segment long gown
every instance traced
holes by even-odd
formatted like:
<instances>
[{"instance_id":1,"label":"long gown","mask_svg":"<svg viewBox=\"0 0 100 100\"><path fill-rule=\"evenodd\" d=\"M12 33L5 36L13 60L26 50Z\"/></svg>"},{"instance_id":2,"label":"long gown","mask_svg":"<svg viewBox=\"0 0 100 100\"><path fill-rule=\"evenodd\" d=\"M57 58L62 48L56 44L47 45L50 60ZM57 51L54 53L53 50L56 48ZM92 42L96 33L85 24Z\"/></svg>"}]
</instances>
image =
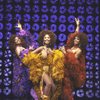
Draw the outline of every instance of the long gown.
<instances>
[{"instance_id":1,"label":"long gown","mask_svg":"<svg viewBox=\"0 0 100 100\"><path fill-rule=\"evenodd\" d=\"M54 95L51 96L52 100L58 100L58 96L61 94L62 90L62 80L64 76L64 56L62 52L58 50L53 50L53 54L52 55L48 54L48 56L45 60L42 58L40 53L38 54L34 54L34 53L30 51L30 52L27 50L23 50L20 54L20 59L22 59L22 61L25 65L29 67L30 77L30 79L34 85L34 88L38 95L39 100L41 96L40 91L40 82L42 77L43 71L43 66L45 65L49 66L50 69L49 70L50 74L51 72L51 76L56 86L57 87L55 92Z\"/></svg>"},{"instance_id":2,"label":"long gown","mask_svg":"<svg viewBox=\"0 0 100 100\"><path fill-rule=\"evenodd\" d=\"M85 60L85 55L82 53L78 59L76 57L75 59L75 54L71 52L67 52L65 55L65 67L64 72L65 70L64 74L63 89L63 100L73 100L73 98L72 94L73 90L82 86L83 85L84 85L86 79L86 75ZM70 35L67 42L67 46L66 50L70 48L71 48L71 41L80 33L74 33Z\"/></svg>"},{"instance_id":3,"label":"long gown","mask_svg":"<svg viewBox=\"0 0 100 100\"><path fill-rule=\"evenodd\" d=\"M13 71L12 86L12 93L14 96L14 98L18 98L21 99L19 98L28 99L30 97L31 98L30 94L30 90L33 86L32 83L29 79L29 69L26 67L25 66L21 61L19 57L17 57L14 53L13 58ZM28 47L30 45L35 46L34 43L35 43L33 38L31 34L27 31L25 30L21 30L18 34L18 36L21 36L26 41L27 45L26 47Z\"/></svg>"}]
</instances>

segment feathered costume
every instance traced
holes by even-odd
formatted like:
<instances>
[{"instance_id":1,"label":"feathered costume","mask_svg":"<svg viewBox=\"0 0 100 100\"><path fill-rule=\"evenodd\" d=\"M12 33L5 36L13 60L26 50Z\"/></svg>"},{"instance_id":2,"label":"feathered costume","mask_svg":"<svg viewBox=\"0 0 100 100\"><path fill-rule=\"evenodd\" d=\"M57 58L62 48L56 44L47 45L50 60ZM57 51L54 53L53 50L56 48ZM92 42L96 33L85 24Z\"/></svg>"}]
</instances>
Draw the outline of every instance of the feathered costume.
<instances>
[{"instance_id":1,"label":"feathered costume","mask_svg":"<svg viewBox=\"0 0 100 100\"><path fill-rule=\"evenodd\" d=\"M73 89L81 87L85 82L86 77L85 64L85 55L81 54L79 58L77 58L79 59L75 58L75 54L71 52L66 52L65 57L65 67L64 72L65 70L64 75L64 79L63 84L64 82L63 91L63 100L73 100L73 96L72 95ZM66 50L72 47L71 42L79 33L76 32L72 34L71 33L68 39L67 44Z\"/></svg>"},{"instance_id":2,"label":"feathered costume","mask_svg":"<svg viewBox=\"0 0 100 100\"><path fill-rule=\"evenodd\" d=\"M30 73L30 79L33 83L35 87L34 88L38 95L39 99L40 99L41 94L40 93L40 82L42 77L43 71L44 73L43 67L44 65L49 66L49 73L50 73L53 80L57 87L55 93L49 98L52 98L52 100L57 100L59 95L61 94L62 84L62 80L64 76L64 57L62 52L58 50L53 50L53 54L51 55L52 54L48 54L48 56L45 60L42 58L40 52L39 54L35 54L32 52L30 52L26 50L22 52L20 58L21 56L22 61L25 65L29 67Z\"/></svg>"},{"instance_id":3,"label":"feathered costume","mask_svg":"<svg viewBox=\"0 0 100 100\"><path fill-rule=\"evenodd\" d=\"M29 69L25 67L25 66L21 61L16 55L13 55L13 72L12 87L12 92L15 97L16 98L20 98L18 99L22 98L27 99L30 97L30 90L33 86L30 80L29 79ZM28 49L28 46L35 46L34 43L35 43L32 36L29 32L25 30L21 30L18 34L18 36L25 38L24 39L27 43L28 44L27 47Z\"/></svg>"}]
</instances>

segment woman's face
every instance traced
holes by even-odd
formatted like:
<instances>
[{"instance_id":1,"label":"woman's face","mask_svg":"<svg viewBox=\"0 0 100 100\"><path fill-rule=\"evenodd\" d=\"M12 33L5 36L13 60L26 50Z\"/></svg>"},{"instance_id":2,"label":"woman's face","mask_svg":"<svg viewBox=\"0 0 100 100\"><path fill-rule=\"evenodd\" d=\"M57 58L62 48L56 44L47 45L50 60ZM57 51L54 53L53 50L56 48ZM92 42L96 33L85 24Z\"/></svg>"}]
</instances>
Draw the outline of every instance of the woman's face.
<instances>
[{"instance_id":1,"label":"woman's face","mask_svg":"<svg viewBox=\"0 0 100 100\"><path fill-rule=\"evenodd\" d=\"M44 44L47 45L49 44L51 39L49 35L47 34L45 35L43 41L44 39Z\"/></svg>"},{"instance_id":2,"label":"woman's face","mask_svg":"<svg viewBox=\"0 0 100 100\"><path fill-rule=\"evenodd\" d=\"M21 41L19 37L15 37L15 43L17 44L21 44Z\"/></svg>"},{"instance_id":3,"label":"woman's face","mask_svg":"<svg viewBox=\"0 0 100 100\"><path fill-rule=\"evenodd\" d=\"M78 45L80 41L79 37L75 37L74 41L74 45Z\"/></svg>"}]
</instances>

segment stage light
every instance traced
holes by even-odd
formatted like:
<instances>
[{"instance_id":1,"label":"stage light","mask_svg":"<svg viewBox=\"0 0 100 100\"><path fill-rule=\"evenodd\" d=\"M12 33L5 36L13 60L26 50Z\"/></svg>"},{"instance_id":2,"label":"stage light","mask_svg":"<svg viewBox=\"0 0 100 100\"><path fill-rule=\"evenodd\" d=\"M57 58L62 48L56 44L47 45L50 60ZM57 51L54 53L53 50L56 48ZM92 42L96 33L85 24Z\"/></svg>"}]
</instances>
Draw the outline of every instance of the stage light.
<instances>
[{"instance_id":1,"label":"stage light","mask_svg":"<svg viewBox=\"0 0 100 100\"><path fill-rule=\"evenodd\" d=\"M85 0L79 0L76 2L80 5L83 5L85 2Z\"/></svg>"},{"instance_id":2,"label":"stage light","mask_svg":"<svg viewBox=\"0 0 100 100\"><path fill-rule=\"evenodd\" d=\"M95 69L98 70L100 69L99 67L99 63L96 62L95 65Z\"/></svg>"},{"instance_id":3,"label":"stage light","mask_svg":"<svg viewBox=\"0 0 100 100\"><path fill-rule=\"evenodd\" d=\"M26 30L30 30L31 27L29 23L25 23L23 26Z\"/></svg>"},{"instance_id":4,"label":"stage light","mask_svg":"<svg viewBox=\"0 0 100 100\"><path fill-rule=\"evenodd\" d=\"M9 87L5 87L3 90L3 92L5 95L9 95L11 93L11 89Z\"/></svg>"},{"instance_id":5,"label":"stage light","mask_svg":"<svg viewBox=\"0 0 100 100\"><path fill-rule=\"evenodd\" d=\"M86 50L89 51L93 51L94 49L94 45L92 43L88 43L87 47L86 45Z\"/></svg>"},{"instance_id":6,"label":"stage light","mask_svg":"<svg viewBox=\"0 0 100 100\"><path fill-rule=\"evenodd\" d=\"M57 22L57 16L55 15L51 15L50 18L50 22L54 23Z\"/></svg>"},{"instance_id":7,"label":"stage light","mask_svg":"<svg viewBox=\"0 0 100 100\"><path fill-rule=\"evenodd\" d=\"M1 31L0 33L0 39L4 38L3 37L3 33Z\"/></svg>"},{"instance_id":8,"label":"stage light","mask_svg":"<svg viewBox=\"0 0 100 100\"><path fill-rule=\"evenodd\" d=\"M86 91L86 95L89 99L90 98L94 97L94 93L92 89Z\"/></svg>"},{"instance_id":9,"label":"stage light","mask_svg":"<svg viewBox=\"0 0 100 100\"><path fill-rule=\"evenodd\" d=\"M87 34L88 38L88 42L93 42L93 34Z\"/></svg>"},{"instance_id":10,"label":"stage light","mask_svg":"<svg viewBox=\"0 0 100 100\"><path fill-rule=\"evenodd\" d=\"M15 14L15 17L14 20L15 18L18 22L18 19L20 21L22 19L20 14Z\"/></svg>"},{"instance_id":11,"label":"stage light","mask_svg":"<svg viewBox=\"0 0 100 100\"><path fill-rule=\"evenodd\" d=\"M50 0L51 3L54 4L59 0Z\"/></svg>"},{"instance_id":12,"label":"stage light","mask_svg":"<svg viewBox=\"0 0 100 100\"><path fill-rule=\"evenodd\" d=\"M58 37L59 41L64 42L62 41L66 41L66 35L62 33L61 35L60 33Z\"/></svg>"},{"instance_id":13,"label":"stage light","mask_svg":"<svg viewBox=\"0 0 100 100\"><path fill-rule=\"evenodd\" d=\"M39 0L33 0L34 5L35 4L37 4L41 1Z\"/></svg>"},{"instance_id":14,"label":"stage light","mask_svg":"<svg viewBox=\"0 0 100 100\"><path fill-rule=\"evenodd\" d=\"M75 16L71 15L68 17L68 22L70 23L74 23L75 21Z\"/></svg>"},{"instance_id":15,"label":"stage light","mask_svg":"<svg viewBox=\"0 0 100 100\"><path fill-rule=\"evenodd\" d=\"M72 24L71 23L68 27L68 31L71 33L73 33L75 30L75 26Z\"/></svg>"},{"instance_id":16,"label":"stage light","mask_svg":"<svg viewBox=\"0 0 100 100\"><path fill-rule=\"evenodd\" d=\"M96 33L99 33L99 25L96 25L95 29Z\"/></svg>"},{"instance_id":17,"label":"stage light","mask_svg":"<svg viewBox=\"0 0 100 100\"><path fill-rule=\"evenodd\" d=\"M100 89L95 91L95 96L98 98L100 98Z\"/></svg>"},{"instance_id":18,"label":"stage light","mask_svg":"<svg viewBox=\"0 0 100 100\"><path fill-rule=\"evenodd\" d=\"M34 13L38 13L40 10L39 6L38 5L34 5L32 9Z\"/></svg>"},{"instance_id":19,"label":"stage light","mask_svg":"<svg viewBox=\"0 0 100 100\"><path fill-rule=\"evenodd\" d=\"M2 49L3 44L1 40L0 43L0 49Z\"/></svg>"},{"instance_id":20,"label":"stage light","mask_svg":"<svg viewBox=\"0 0 100 100\"><path fill-rule=\"evenodd\" d=\"M61 23L65 23L66 21L66 16L62 15L59 17L59 22Z\"/></svg>"},{"instance_id":21,"label":"stage light","mask_svg":"<svg viewBox=\"0 0 100 100\"><path fill-rule=\"evenodd\" d=\"M99 80L100 76L99 76L99 71L97 71L95 72L95 78ZM98 84L98 85L100 85ZM100 86L99 87L100 87Z\"/></svg>"},{"instance_id":22,"label":"stage light","mask_svg":"<svg viewBox=\"0 0 100 100\"><path fill-rule=\"evenodd\" d=\"M86 1L88 5L92 5L94 2L94 0L88 0Z\"/></svg>"},{"instance_id":23,"label":"stage light","mask_svg":"<svg viewBox=\"0 0 100 100\"><path fill-rule=\"evenodd\" d=\"M86 20L88 24L92 24L94 20L93 16L89 15L90 16L87 16Z\"/></svg>"},{"instance_id":24,"label":"stage light","mask_svg":"<svg viewBox=\"0 0 100 100\"><path fill-rule=\"evenodd\" d=\"M96 16L95 19L95 21L98 25L99 23L99 16Z\"/></svg>"},{"instance_id":25,"label":"stage light","mask_svg":"<svg viewBox=\"0 0 100 100\"><path fill-rule=\"evenodd\" d=\"M76 95L79 97L83 97L84 96L84 92L83 89L80 89L76 91Z\"/></svg>"},{"instance_id":26,"label":"stage light","mask_svg":"<svg viewBox=\"0 0 100 100\"><path fill-rule=\"evenodd\" d=\"M43 30L48 29L48 25L46 24L42 24L41 26L41 30Z\"/></svg>"},{"instance_id":27,"label":"stage light","mask_svg":"<svg viewBox=\"0 0 100 100\"><path fill-rule=\"evenodd\" d=\"M25 22L29 22L31 17L30 16L29 14L25 14L23 15L24 21Z\"/></svg>"},{"instance_id":28,"label":"stage light","mask_svg":"<svg viewBox=\"0 0 100 100\"><path fill-rule=\"evenodd\" d=\"M3 23L0 23L0 30L4 29L3 28Z\"/></svg>"},{"instance_id":29,"label":"stage light","mask_svg":"<svg viewBox=\"0 0 100 100\"><path fill-rule=\"evenodd\" d=\"M47 4L48 0L43 0L41 1L43 4Z\"/></svg>"},{"instance_id":30,"label":"stage light","mask_svg":"<svg viewBox=\"0 0 100 100\"><path fill-rule=\"evenodd\" d=\"M88 6L86 9L86 12L89 14L93 14L94 8L92 6Z\"/></svg>"},{"instance_id":31,"label":"stage light","mask_svg":"<svg viewBox=\"0 0 100 100\"><path fill-rule=\"evenodd\" d=\"M75 1L77 0L68 0L68 2L70 5L75 4Z\"/></svg>"},{"instance_id":32,"label":"stage light","mask_svg":"<svg viewBox=\"0 0 100 100\"><path fill-rule=\"evenodd\" d=\"M1 49L0 51L0 57L4 56L3 55L3 51Z\"/></svg>"},{"instance_id":33,"label":"stage light","mask_svg":"<svg viewBox=\"0 0 100 100\"><path fill-rule=\"evenodd\" d=\"M41 17L41 21L43 22L47 22L48 20L48 15L47 14L43 14Z\"/></svg>"},{"instance_id":34,"label":"stage light","mask_svg":"<svg viewBox=\"0 0 100 100\"><path fill-rule=\"evenodd\" d=\"M68 9L68 13L72 14L76 12L76 10L74 6L70 6Z\"/></svg>"},{"instance_id":35,"label":"stage light","mask_svg":"<svg viewBox=\"0 0 100 100\"><path fill-rule=\"evenodd\" d=\"M94 29L92 25L87 25L86 27L86 31L89 33L93 32Z\"/></svg>"},{"instance_id":36,"label":"stage light","mask_svg":"<svg viewBox=\"0 0 100 100\"><path fill-rule=\"evenodd\" d=\"M34 32L33 36L35 41L36 40L37 40L39 36L39 34L35 32Z\"/></svg>"},{"instance_id":37,"label":"stage light","mask_svg":"<svg viewBox=\"0 0 100 100\"><path fill-rule=\"evenodd\" d=\"M86 62L86 70L92 70L94 66L93 62ZM87 72L87 74L88 74L88 73Z\"/></svg>"},{"instance_id":38,"label":"stage light","mask_svg":"<svg viewBox=\"0 0 100 100\"><path fill-rule=\"evenodd\" d=\"M13 10L13 6L10 4L9 3L6 7L6 12L11 12Z\"/></svg>"},{"instance_id":39,"label":"stage light","mask_svg":"<svg viewBox=\"0 0 100 100\"><path fill-rule=\"evenodd\" d=\"M11 31L12 27L12 24L11 23L7 23L6 25L6 29L7 31Z\"/></svg>"},{"instance_id":40,"label":"stage light","mask_svg":"<svg viewBox=\"0 0 100 100\"><path fill-rule=\"evenodd\" d=\"M6 81L6 83L10 81L11 82L10 78L7 77L8 75L9 77L12 73L10 69L11 68L5 68L4 71L4 76L5 76L8 78L4 79L4 84Z\"/></svg>"},{"instance_id":41,"label":"stage light","mask_svg":"<svg viewBox=\"0 0 100 100\"><path fill-rule=\"evenodd\" d=\"M86 82L86 86L88 89L92 89L94 84L93 85L93 81L91 80L87 80ZM90 77L89 79L91 79Z\"/></svg>"},{"instance_id":42,"label":"stage light","mask_svg":"<svg viewBox=\"0 0 100 100\"><path fill-rule=\"evenodd\" d=\"M57 30L57 25L55 24L51 24L50 29L51 31L56 32Z\"/></svg>"},{"instance_id":43,"label":"stage light","mask_svg":"<svg viewBox=\"0 0 100 100\"><path fill-rule=\"evenodd\" d=\"M48 7L45 5L43 5L41 9L42 12L44 13L48 12Z\"/></svg>"},{"instance_id":44,"label":"stage light","mask_svg":"<svg viewBox=\"0 0 100 100\"><path fill-rule=\"evenodd\" d=\"M93 53L91 52L87 52L86 55L86 59L90 61L94 58Z\"/></svg>"},{"instance_id":45,"label":"stage light","mask_svg":"<svg viewBox=\"0 0 100 100\"><path fill-rule=\"evenodd\" d=\"M96 34L95 39L96 42L99 42L100 40L99 41L100 35L98 34Z\"/></svg>"},{"instance_id":46,"label":"stage light","mask_svg":"<svg viewBox=\"0 0 100 100\"><path fill-rule=\"evenodd\" d=\"M99 7L96 7L95 12L96 10L96 14L99 14Z\"/></svg>"},{"instance_id":47,"label":"stage light","mask_svg":"<svg viewBox=\"0 0 100 100\"><path fill-rule=\"evenodd\" d=\"M66 8L65 6L60 6L60 12L61 14L65 14L67 9Z\"/></svg>"},{"instance_id":48,"label":"stage light","mask_svg":"<svg viewBox=\"0 0 100 100\"><path fill-rule=\"evenodd\" d=\"M24 0L22 1L26 4L30 3L30 0Z\"/></svg>"},{"instance_id":49,"label":"stage light","mask_svg":"<svg viewBox=\"0 0 100 100\"><path fill-rule=\"evenodd\" d=\"M96 52L95 54L95 58L98 62L100 59L99 60L100 55L99 52Z\"/></svg>"},{"instance_id":50,"label":"stage light","mask_svg":"<svg viewBox=\"0 0 100 100\"><path fill-rule=\"evenodd\" d=\"M17 3L19 3L23 0L13 0Z\"/></svg>"},{"instance_id":51,"label":"stage light","mask_svg":"<svg viewBox=\"0 0 100 100\"><path fill-rule=\"evenodd\" d=\"M85 30L85 26L84 25L80 25L80 32L84 32Z\"/></svg>"},{"instance_id":52,"label":"stage light","mask_svg":"<svg viewBox=\"0 0 100 100\"><path fill-rule=\"evenodd\" d=\"M55 6L51 6L50 8L50 12L54 14L57 13L57 7Z\"/></svg>"},{"instance_id":53,"label":"stage light","mask_svg":"<svg viewBox=\"0 0 100 100\"><path fill-rule=\"evenodd\" d=\"M32 10L31 9L29 5L25 5L23 8L23 10L27 13L28 13Z\"/></svg>"},{"instance_id":54,"label":"stage light","mask_svg":"<svg viewBox=\"0 0 100 100\"><path fill-rule=\"evenodd\" d=\"M86 71L86 77L87 79L91 79L93 78L93 72L92 71L88 71L87 73ZM88 82L92 84L93 85L91 82L93 81L89 82L91 81L87 80L87 82L86 86L89 88L87 85L88 85ZM91 86L90 85L90 87L91 87ZM92 86L92 87L93 87L94 86Z\"/></svg>"},{"instance_id":55,"label":"stage light","mask_svg":"<svg viewBox=\"0 0 100 100\"><path fill-rule=\"evenodd\" d=\"M4 63L5 67L7 67L11 66L13 62L9 59L5 59Z\"/></svg>"},{"instance_id":56,"label":"stage light","mask_svg":"<svg viewBox=\"0 0 100 100\"><path fill-rule=\"evenodd\" d=\"M66 30L66 25L64 24L60 24L58 28L60 32L65 32Z\"/></svg>"},{"instance_id":57,"label":"stage light","mask_svg":"<svg viewBox=\"0 0 100 100\"><path fill-rule=\"evenodd\" d=\"M32 26L32 28L34 31L38 31L39 29L39 24L34 23Z\"/></svg>"},{"instance_id":58,"label":"stage light","mask_svg":"<svg viewBox=\"0 0 100 100\"><path fill-rule=\"evenodd\" d=\"M12 19L12 14L8 13L6 16L6 21L11 21Z\"/></svg>"},{"instance_id":59,"label":"stage light","mask_svg":"<svg viewBox=\"0 0 100 100\"><path fill-rule=\"evenodd\" d=\"M22 9L20 5L16 5L15 8L15 12L19 13Z\"/></svg>"},{"instance_id":60,"label":"stage light","mask_svg":"<svg viewBox=\"0 0 100 100\"><path fill-rule=\"evenodd\" d=\"M80 6L77 8L77 12L80 14L84 14L85 10L84 6Z\"/></svg>"},{"instance_id":61,"label":"stage light","mask_svg":"<svg viewBox=\"0 0 100 100\"><path fill-rule=\"evenodd\" d=\"M34 22L38 22L40 20L40 16L38 14L34 14L32 17L32 19Z\"/></svg>"}]
</instances>

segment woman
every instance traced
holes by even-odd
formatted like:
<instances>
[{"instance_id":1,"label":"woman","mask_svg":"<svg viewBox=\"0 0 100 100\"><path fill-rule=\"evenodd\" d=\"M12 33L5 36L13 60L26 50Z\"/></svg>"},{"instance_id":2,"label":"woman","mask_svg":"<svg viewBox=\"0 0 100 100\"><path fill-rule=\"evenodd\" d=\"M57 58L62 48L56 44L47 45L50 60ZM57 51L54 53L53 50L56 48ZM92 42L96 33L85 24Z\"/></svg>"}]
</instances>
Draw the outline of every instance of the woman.
<instances>
[{"instance_id":1,"label":"woman","mask_svg":"<svg viewBox=\"0 0 100 100\"><path fill-rule=\"evenodd\" d=\"M85 33L83 33L79 32L79 19L76 19L77 28L76 29L75 33L70 34L67 41L65 50L63 47L62 50L65 56L65 68L64 72L65 71L63 83L64 84L63 87L63 100L73 100L73 96L72 95L73 89L81 87L83 85L84 85L86 77L85 64L85 49L88 42L87 41L87 37Z\"/></svg>"},{"instance_id":2,"label":"woman","mask_svg":"<svg viewBox=\"0 0 100 100\"><path fill-rule=\"evenodd\" d=\"M31 96L36 100L37 98L35 93L32 87L33 87L33 86L30 80L29 79L29 69L25 67L25 66L21 61L18 56L14 53L13 54L13 72L12 87L12 92L14 96L14 98L22 99L26 99L31 98ZM22 38L23 38L26 43L21 43L24 44L23 46L31 50L35 48L32 47L35 47L35 43L30 33L25 30L23 30L21 24L19 22L18 20L18 26L15 26L21 30L18 32L18 36ZM27 46L26 44L27 42Z\"/></svg>"},{"instance_id":3,"label":"woman","mask_svg":"<svg viewBox=\"0 0 100 100\"><path fill-rule=\"evenodd\" d=\"M44 30L40 32L39 38L39 42L40 46L45 46L45 49L40 52L44 52L45 56L45 58L44 56L42 60L41 60L43 64L43 71L42 80L42 84L41 88L42 86L43 96L47 95L45 96L49 97L52 89L52 94L51 99L53 100L57 100L58 96L59 94L60 96L61 89L60 91L61 87L61 84L64 73L63 64L63 58L64 60L62 52L58 50L54 50L54 45L56 40L55 35L54 33L49 30ZM44 87L43 82L43 80L46 84ZM57 82L61 83L59 85L58 87L57 85L58 83ZM53 95L54 94L56 95Z\"/></svg>"}]
</instances>

